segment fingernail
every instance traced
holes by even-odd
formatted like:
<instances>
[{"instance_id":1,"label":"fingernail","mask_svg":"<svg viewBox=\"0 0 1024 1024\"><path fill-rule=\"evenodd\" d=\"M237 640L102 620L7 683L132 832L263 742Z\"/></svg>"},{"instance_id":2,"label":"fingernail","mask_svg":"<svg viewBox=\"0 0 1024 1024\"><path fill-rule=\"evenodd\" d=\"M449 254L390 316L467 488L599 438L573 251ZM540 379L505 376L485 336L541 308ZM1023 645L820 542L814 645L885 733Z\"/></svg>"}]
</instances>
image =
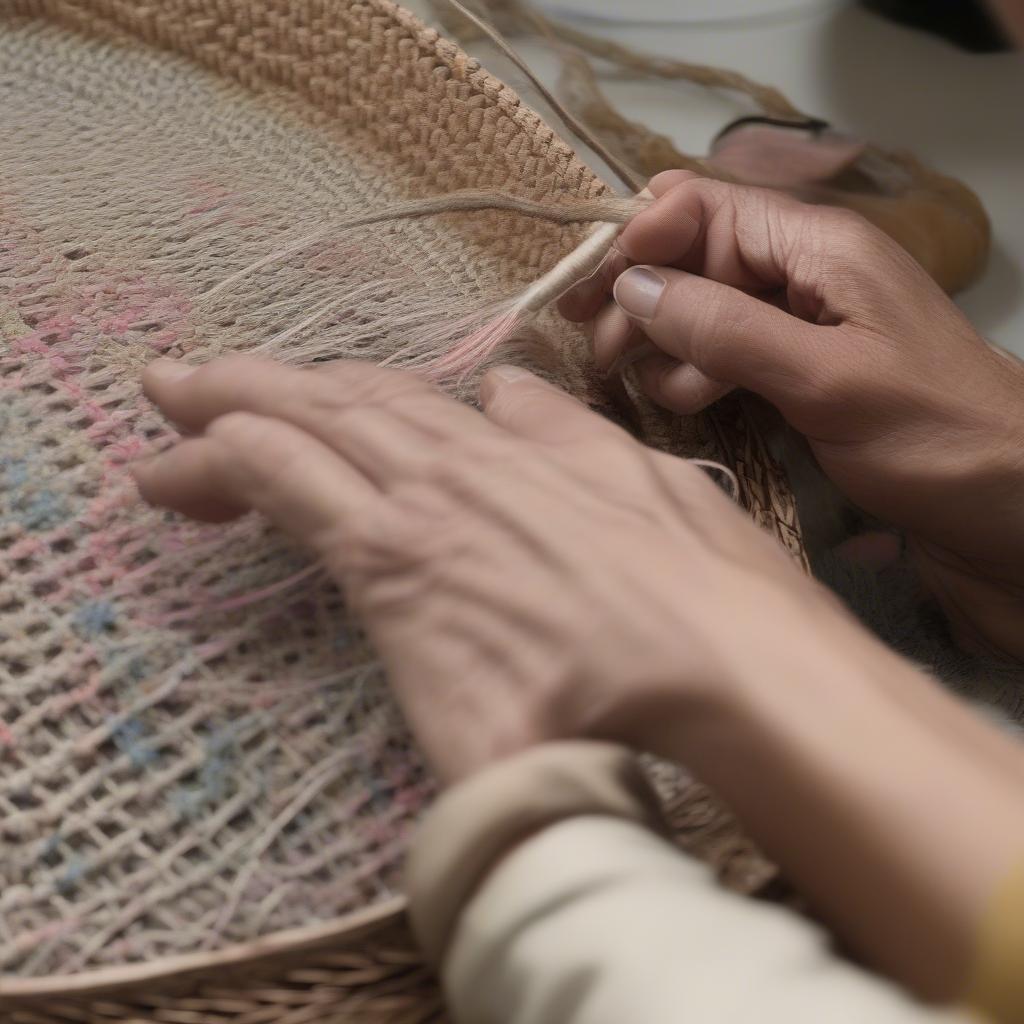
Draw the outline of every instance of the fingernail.
<instances>
[{"instance_id":1,"label":"fingernail","mask_svg":"<svg viewBox=\"0 0 1024 1024\"><path fill-rule=\"evenodd\" d=\"M491 372L502 381L506 383L512 383L533 376L531 372L524 368L509 364L502 364L492 368Z\"/></svg>"},{"instance_id":2,"label":"fingernail","mask_svg":"<svg viewBox=\"0 0 1024 1024\"><path fill-rule=\"evenodd\" d=\"M148 364L146 368L147 373L167 382L173 382L181 380L195 372L195 367L176 360L165 358L160 358Z\"/></svg>"},{"instance_id":3,"label":"fingernail","mask_svg":"<svg viewBox=\"0 0 1024 1024\"><path fill-rule=\"evenodd\" d=\"M654 316L666 283L662 277L646 267L635 267L626 271L617 278L613 290L613 296L618 306L629 315L639 320L650 320Z\"/></svg>"}]
</instances>

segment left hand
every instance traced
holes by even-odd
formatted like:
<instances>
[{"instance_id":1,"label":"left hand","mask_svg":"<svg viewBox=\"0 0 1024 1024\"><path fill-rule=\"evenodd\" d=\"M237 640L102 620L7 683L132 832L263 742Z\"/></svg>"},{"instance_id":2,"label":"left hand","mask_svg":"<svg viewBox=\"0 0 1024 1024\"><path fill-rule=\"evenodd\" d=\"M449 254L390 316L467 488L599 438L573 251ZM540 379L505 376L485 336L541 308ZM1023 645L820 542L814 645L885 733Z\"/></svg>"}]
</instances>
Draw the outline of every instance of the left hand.
<instances>
[{"instance_id":1,"label":"left hand","mask_svg":"<svg viewBox=\"0 0 1024 1024\"><path fill-rule=\"evenodd\" d=\"M748 829L854 948L927 995L945 999L957 993L983 906L1024 843L1019 794L1024 762L1017 747L868 635L694 466L645 447L559 390L514 367L491 372L482 389L483 414L456 403L413 376L351 362L300 371L237 356L194 369L163 360L147 368L145 390L191 437L135 470L141 492L147 500L208 520L225 520L255 508L314 549L342 585L388 668L390 682L427 759L442 781L452 782L525 747L556 738L606 738L681 761L725 798Z\"/></svg>"},{"instance_id":2,"label":"left hand","mask_svg":"<svg viewBox=\"0 0 1024 1024\"><path fill-rule=\"evenodd\" d=\"M862 638L859 630L824 590L805 578L776 544L754 526L699 469L648 448L556 388L515 367L491 371L482 388L483 416L407 374L352 362L301 370L237 356L194 369L162 359L146 369L145 391L190 437L134 470L144 499L204 520L227 520L255 508L312 548L342 585L387 666L392 686L428 759L442 779L456 779L505 754L551 738L600 736L655 750L661 730L673 729L672 750L678 748L679 719L726 704L746 687L818 671Z\"/></svg>"}]
</instances>

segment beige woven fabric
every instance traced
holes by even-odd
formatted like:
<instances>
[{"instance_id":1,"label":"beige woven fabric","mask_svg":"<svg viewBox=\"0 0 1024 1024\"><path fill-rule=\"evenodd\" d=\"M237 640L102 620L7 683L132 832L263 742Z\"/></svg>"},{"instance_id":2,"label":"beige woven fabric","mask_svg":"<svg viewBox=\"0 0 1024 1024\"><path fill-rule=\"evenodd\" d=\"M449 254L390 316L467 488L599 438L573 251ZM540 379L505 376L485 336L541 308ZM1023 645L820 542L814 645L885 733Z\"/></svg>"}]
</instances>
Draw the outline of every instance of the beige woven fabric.
<instances>
[{"instance_id":1,"label":"beige woven fabric","mask_svg":"<svg viewBox=\"0 0 1024 1024\"><path fill-rule=\"evenodd\" d=\"M417 329L417 299L442 293L456 312L516 291L571 249L583 231L503 212L452 214L333 234L329 225L353 212L461 188L498 188L548 203L597 196L605 187L517 97L452 45L385 0L6 0L0 7L0 491L0 971L25 977L60 974L224 947L389 900L406 837L432 789L371 658L335 591L289 544L254 521L210 529L137 506L125 464L174 436L139 395L138 370L158 353L206 359L222 352L260 349L281 358L390 355ZM590 373L584 337L548 314L514 354L669 449L716 456L722 431L736 440L742 478L755 513L800 553L792 502L740 411L711 430L634 407ZM275 252L286 255L235 277Z\"/></svg>"}]
</instances>

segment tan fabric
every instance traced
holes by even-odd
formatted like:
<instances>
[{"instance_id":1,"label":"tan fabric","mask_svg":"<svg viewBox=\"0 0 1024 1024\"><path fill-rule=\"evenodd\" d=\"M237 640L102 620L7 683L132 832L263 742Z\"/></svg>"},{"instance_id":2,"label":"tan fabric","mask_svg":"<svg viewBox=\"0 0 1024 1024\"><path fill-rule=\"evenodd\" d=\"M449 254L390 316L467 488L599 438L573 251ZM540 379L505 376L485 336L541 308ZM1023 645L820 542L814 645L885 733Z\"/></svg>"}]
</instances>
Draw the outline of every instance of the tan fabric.
<instances>
[{"instance_id":1,"label":"tan fabric","mask_svg":"<svg viewBox=\"0 0 1024 1024\"><path fill-rule=\"evenodd\" d=\"M998 892L980 933L977 964L971 987L969 1001L1001 1024L1021 1024L1024 1020L1024 861L1012 873Z\"/></svg>"},{"instance_id":2,"label":"tan fabric","mask_svg":"<svg viewBox=\"0 0 1024 1024\"><path fill-rule=\"evenodd\" d=\"M551 823L580 814L606 814L661 828L657 799L629 752L615 745L591 742L569 742L544 745L499 763L442 795L420 830L407 866L407 890L412 896L412 914L417 935L432 962L441 963L458 914L471 897L478 884L513 847Z\"/></svg>"},{"instance_id":3,"label":"tan fabric","mask_svg":"<svg viewBox=\"0 0 1024 1024\"><path fill-rule=\"evenodd\" d=\"M969 1021L969 1014L923 1007L891 984L837 957L820 928L779 907L745 899L719 888L705 868L676 850L641 822L653 820L626 752L584 743L565 743L514 758L450 791L431 812L415 844L409 880L411 904L418 929L436 955L451 929L443 964L444 983L456 1021L477 1024L669 1024L933 1024ZM560 810L565 819L536 832L536 826ZM484 880L479 879L488 864L496 865Z\"/></svg>"}]
</instances>

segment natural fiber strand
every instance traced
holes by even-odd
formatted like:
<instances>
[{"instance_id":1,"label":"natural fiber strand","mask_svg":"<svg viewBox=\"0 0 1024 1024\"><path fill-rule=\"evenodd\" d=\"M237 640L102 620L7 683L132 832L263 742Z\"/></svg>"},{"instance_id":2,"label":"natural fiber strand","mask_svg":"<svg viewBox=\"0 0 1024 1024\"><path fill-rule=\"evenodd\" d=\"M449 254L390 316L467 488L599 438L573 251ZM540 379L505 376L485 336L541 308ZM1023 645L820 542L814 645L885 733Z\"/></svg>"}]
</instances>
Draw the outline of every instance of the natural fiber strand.
<instances>
[{"instance_id":1,"label":"natural fiber strand","mask_svg":"<svg viewBox=\"0 0 1024 1024\"><path fill-rule=\"evenodd\" d=\"M608 62L639 76L687 81L704 88L720 89L748 96L765 114L793 120L807 120L806 116L777 89L757 82L738 72L728 69L682 61L643 53L611 40L585 32L561 20L549 17L533 6L520 0L476 0L489 16L508 33L535 33L559 48L572 47L594 58ZM430 0L435 11L440 15L439 3L449 4L452 0ZM459 34L465 36L465 25Z\"/></svg>"},{"instance_id":2,"label":"natural fiber strand","mask_svg":"<svg viewBox=\"0 0 1024 1024\"><path fill-rule=\"evenodd\" d=\"M609 167L631 191L636 192L643 188L644 182L627 166L618 159L568 108L563 105L524 59L493 25L476 15L458 0L443 0L447 4L466 18L495 44L504 56L508 59L522 72L578 139L594 150Z\"/></svg>"},{"instance_id":3,"label":"natural fiber strand","mask_svg":"<svg viewBox=\"0 0 1024 1024\"><path fill-rule=\"evenodd\" d=\"M7 395L0 413L0 815L6 852L0 879L0 970L38 984L67 972L154 964L197 948L214 955L319 920L343 931L351 914L391 906L407 837L434 790L388 693L378 661L332 584L293 545L251 517L220 528L192 524L135 505L127 468L131 460L175 442L176 435L139 394L139 369L159 353L199 362L230 352L264 352L300 365L331 358L398 359L423 367L446 350L427 320L466 320L469 333L487 326L491 302L525 305L532 319L507 341L500 356L536 369L602 411L619 414L618 398L592 366L586 338L542 305L601 256L573 254L591 230L612 235L638 201L617 199L513 93L455 47L385 0L323 5L315 0L178 0L158 8L138 0L17 0L0 14L0 175L0 375ZM799 554L799 536L784 484L752 434L734 445L746 501ZM680 454L720 460L724 450L707 424L666 416L632 393L628 416L644 441ZM456 393L470 396L490 350L484 344Z\"/></svg>"},{"instance_id":4,"label":"natural fiber strand","mask_svg":"<svg viewBox=\"0 0 1024 1024\"><path fill-rule=\"evenodd\" d=\"M413 368L438 383L461 384L545 306L595 270L608 253L623 223L654 198L645 190L631 200L609 197L563 208L526 201L512 195L471 191L404 203L347 218L264 257L210 289L203 298L221 294L252 273L300 254L304 249L358 227L429 215L499 209L560 223L599 223L583 242L518 296L503 298L461 312L450 294L411 294L398 280L374 279L340 296L329 296L300 321L258 346L254 352L302 362L319 358L338 348L339 335L319 336L314 344L295 345L292 339L340 308L399 302L401 308L386 316L382 308L373 318L369 334L405 334L415 339L382 360L382 364ZM343 344L350 347L367 337L366 330L345 336Z\"/></svg>"}]
</instances>

